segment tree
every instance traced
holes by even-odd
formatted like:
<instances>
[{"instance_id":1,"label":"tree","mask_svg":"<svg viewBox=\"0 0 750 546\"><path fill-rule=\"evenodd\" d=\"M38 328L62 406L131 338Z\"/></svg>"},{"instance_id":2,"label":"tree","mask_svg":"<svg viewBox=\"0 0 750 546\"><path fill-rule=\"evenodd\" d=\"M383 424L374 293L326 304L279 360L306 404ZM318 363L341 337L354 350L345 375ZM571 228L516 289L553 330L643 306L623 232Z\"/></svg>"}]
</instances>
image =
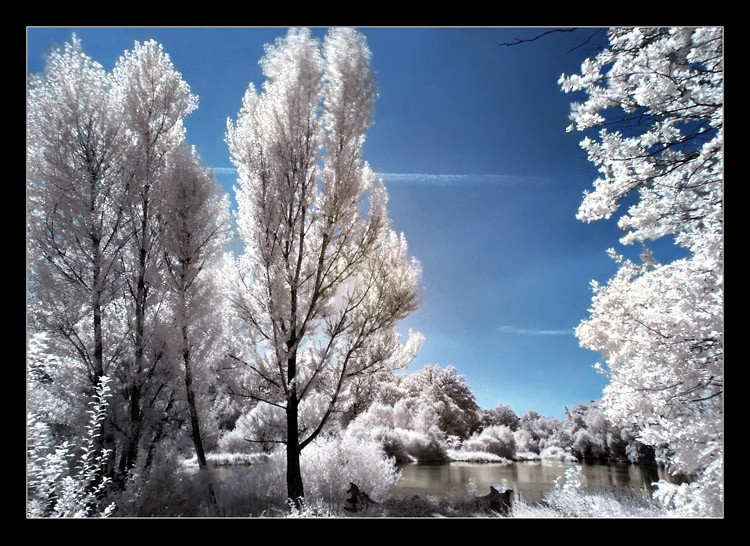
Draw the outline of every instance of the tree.
<instances>
[{"instance_id":1,"label":"tree","mask_svg":"<svg viewBox=\"0 0 750 546\"><path fill-rule=\"evenodd\" d=\"M245 323L250 340L241 358L255 374L256 385L244 395L283 409L286 417L285 437L278 439L287 445L287 495L296 502L304 496L299 453L320 433L334 412L344 387L353 377L407 364L414 350L402 348L395 324L417 307L420 277L419 264L408 256L406 240L391 230L386 210L387 192L361 157L365 131L371 123L375 89L369 50L363 37L352 29L331 29L322 44L307 30L294 29L267 48L261 64L266 80L260 93L250 84L236 123L228 122L227 138L233 163L238 167L240 187L237 191L238 225L246 250L238 261L242 280L233 298ZM300 423L301 406L318 403L320 408L309 421Z\"/></svg>"},{"instance_id":2,"label":"tree","mask_svg":"<svg viewBox=\"0 0 750 546\"><path fill-rule=\"evenodd\" d=\"M594 138L587 136L580 144L601 174L583 200L577 217L585 222L610 217L625 199L632 203L617 223L625 232L622 244L642 243L670 236L688 256L659 264L649 250L644 250L639 264L609 251L619 265L619 272L604 286L593 283L594 294L590 317L575 330L582 345L604 355L610 380L603 399L606 414L617 423L637 425L642 443L653 446L668 445L666 464L674 471L690 475L694 480L676 498L687 499L684 507L706 515L721 514L723 496L723 34L721 28L618 28L609 30L609 48L583 63L580 74L560 78L565 92L584 91L587 100L573 104L569 130L601 129ZM662 493L670 487L661 483Z\"/></svg>"},{"instance_id":3,"label":"tree","mask_svg":"<svg viewBox=\"0 0 750 546\"><path fill-rule=\"evenodd\" d=\"M177 345L184 369L185 389L190 419L191 436L200 468L206 468L206 459L194 382L196 364L208 365L213 359L217 359L216 346L221 340L221 322L217 317L222 308L219 291L213 282L212 268L216 268L227 239L228 213L228 197L222 194L212 174L200 165L197 157L184 146L174 156L167 182L170 199L164 215L164 262L167 286L173 295L174 325L178 339Z\"/></svg>"},{"instance_id":4,"label":"tree","mask_svg":"<svg viewBox=\"0 0 750 546\"><path fill-rule=\"evenodd\" d=\"M419 399L419 404L432 406L439 419L438 424L445 436L456 436L462 439L467 439L480 425L480 409L476 402L474 394L465 380L452 365L442 369L440 366L428 364L421 371L403 377L401 383L409 395Z\"/></svg>"},{"instance_id":5,"label":"tree","mask_svg":"<svg viewBox=\"0 0 750 546\"><path fill-rule=\"evenodd\" d=\"M123 174L126 178L127 193L124 205L129 242L122 264L126 285L125 297L132 352L123 358L123 368L120 373L127 399L123 427L126 444L121 454L119 468L122 473L135 465L143 430L149 410L154 410L161 394L162 400L161 414L173 405L174 389L162 389L156 372L166 372L165 332L159 331L164 325L158 318L164 298L162 237L164 209L167 199L165 192L170 157L184 141L183 118L197 107L197 99L160 45L151 40L143 43L138 42L118 60L113 72L114 91L117 99L114 107L121 113L129 144Z\"/></svg>"},{"instance_id":6,"label":"tree","mask_svg":"<svg viewBox=\"0 0 750 546\"><path fill-rule=\"evenodd\" d=\"M518 428L521 420L511 407L507 405L501 404L493 409L483 410L482 420L483 426L489 426L502 425L506 426L515 432Z\"/></svg>"},{"instance_id":7,"label":"tree","mask_svg":"<svg viewBox=\"0 0 750 546\"><path fill-rule=\"evenodd\" d=\"M593 401L587 404L578 404L568 411L566 407L566 418L563 424L564 430L560 437L568 442L559 442L565 446L569 447L574 455L580 459L623 460L627 458L626 448L630 439L629 431L613 425L602 409L600 401Z\"/></svg>"},{"instance_id":8,"label":"tree","mask_svg":"<svg viewBox=\"0 0 750 546\"><path fill-rule=\"evenodd\" d=\"M27 104L28 249L32 311L31 327L65 341L73 356L85 367L88 380L88 393L92 394L117 352L117 346L106 347L105 334L108 307L119 288L117 267L123 246L128 239L123 228L122 204L124 189L120 175L120 161L124 145L120 122L113 104L110 79L103 67L85 54L79 39L74 35L70 43L50 52L43 74L30 76Z\"/></svg>"},{"instance_id":9,"label":"tree","mask_svg":"<svg viewBox=\"0 0 750 546\"><path fill-rule=\"evenodd\" d=\"M84 53L80 40L74 35L69 43L50 52L43 73L29 77L27 100L27 242L29 331L33 332L28 342L27 366L34 367L33 349L42 339L48 368L41 383L30 373L29 391L32 399L39 395L43 401L39 417L48 418L51 425L63 424L72 436L84 433L86 402L93 396L102 379L117 364L123 341L114 304L121 287L119 261L128 239L122 209L125 188L121 175L121 160L125 147L121 122L113 102L111 79L102 66ZM97 449L102 449L109 437L110 419L98 420Z\"/></svg>"},{"instance_id":10,"label":"tree","mask_svg":"<svg viewBox=\"0 0 750 546\"><path fill-rule=\"evenodd\" d=\"M554 437L563 424L557 419L553 417L546 417L533 410L529 410L519 419L519 426L515 433L519 451L530 451L539 453L547 446L547 442Z\"/></svg>"}]
</instances>

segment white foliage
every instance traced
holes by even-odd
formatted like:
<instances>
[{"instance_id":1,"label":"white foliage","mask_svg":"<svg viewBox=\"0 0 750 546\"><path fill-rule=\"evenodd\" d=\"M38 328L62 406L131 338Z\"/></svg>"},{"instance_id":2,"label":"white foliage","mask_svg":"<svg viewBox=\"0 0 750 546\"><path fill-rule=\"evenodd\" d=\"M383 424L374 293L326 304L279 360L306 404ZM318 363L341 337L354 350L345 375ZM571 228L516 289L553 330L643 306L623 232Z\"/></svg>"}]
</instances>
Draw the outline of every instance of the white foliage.
<instances>
[{"instance_id":1,"label":"white foliage","mask_svg":"<svg viewBox=\"0 0 750 546\"><path fill-rule=\"evenodd\" d=\"M136 41L133 48L125 52L118 60L112 73L116 105L122 113L131 144L138 152L133 159L139 167L138 174L142 176L148 171L154 172L154 163L160 164L166 154L177 147L184 139L183 118L197 108L198 100L175 67L162 45L151 39L143 43ZM150 184L153 180L141 180L140 183Z\"/></svg>"},{"instance_id":2,"label":"white foliage","mask_svg":"<svg viewBox=\"0 0 750 546\"><path fill-rule=\"evenodd\" d=\"M89 387L94 387L105 372L107 362L117 350L118 339L107 339L107 330L113 320L111 305L121 287L118 281L118 259L126 238L122 228L122 203L124 191L120 159L126 146L120 118L115 103L111 78L100 65L83 52L81 42L74 36L70 43L49 53L43 74L30 75L27 98L27 144L26 165L30 328L49 333L65 343L56 346L58 356L75 358L86 368Z\"/></svg>"},{"instance_id":3,"label":"white foliage","mask_svg":"<svg viewBox=\"0 0 750 546\"><path fill-rule=\"evenodd\" d=\"M447 460L445 435L439 426L439 416L430 404L422 404L421 399L411 398L403 398L393 405L376 401L363 413L353 420L347 428L347 433L357 437L377 442L385 449L386 453L401 461L414 461L419 460L428 461Z\"/></svg>"},{"instance_id":4,"label":"white foliage","mask_svg":"<svg viewBox=\"0 0 750 546\"><path fill-rule=\"evenodd\" d=\"M354 483L372 499L378 502L386 498L390 487L399 482L400 476L395 464L395 460L386 456L380 444L370 441L365 441L348 433L340 437L320 437L303 452L302 459L303 478L306 485L306 497L313 499L318 499L335 506L340 510L343 506L350 482Z\"/></svg>"},{"instance_id":5,"label":"white foliage","mask_svg":"<svg viewBox=\"0 0 750 546\"><path fill-rule=\"evenodd\" d=\"M640 428L640 441L655 447L668 446L665 462L671 470L692 476L691 493L703 499L692 502L708 515L721 514L723 498L723 39L721 28L633 28L609 30L610 47L582 65L581 74L560 78L564 91L585 91L587 100L573 105L571 129L585 130L617 121L622 130L601 129L597 138L586 137L581 144L601 174L582 201L577 217L585 222L612 216L624 196L637 193L637 200L617 222L626 233L621 240L625 245L673 235L675 243L688 251L689 257L661 265L646 251L639 265L610 251L621 269L605 286L593 282L594 296L590 317L575 330L582 345L605 355L609 380L603 402L607 414L616 424ZM673 502L688 497L673 492L686 489L668 487Z\"/></svg>"},{"instance_id":6,"label":"white foliage","mask_svg":"<svg viewBox=\"0 0 750 546\"><path fill-rule=\"evenodd\" d=\"M468 451L485 451L509 459L514 457L516 450L516 442L513 431L508 427L504 425L495 425L493 426L485 427L482 431L473 435L463 443L463 448Z\"/></svg>"},{"instance_id":7,"label":"white foliage","mask_svg":"<svg viewBox=\"0 0 750 546\"><path fill-rule=\"evenodd\" d=\"M514 438L518 452L539 452L538 439L537 441L527 429L519 429L514 432Z\"/></svg>"},{"instance_id":8,"label":"white foliage","mask_svg":"<svg viewBox=\"0 0 750 546\"><path fill-rule=\"evenodd\" d=\"M665 509L647 496L638 492L625 490L617 491L608 490L592 492L585 491L584 480L580 465L567 470L564 476L558 479L554 488L543 496L542 502L538 505L531 505L521 500L514 502L513 517L518 518L633 518L676 517L680 516L672 510Z\"/></svg>"},{"instance_id":9,"label":"white foliage","mask_svg":"<svg viewBox=\"0 0 750 546\"><path fill-rule=\"evenodd\" d=\"M578 462L578 459L563 448L559 446L555 445L550 445L541 450L540 454L540 458L546 460L556 460L564 462Z\"/></svg>"},{"instance_id":10,"label":"white foliage","mask_svg":"<svg viewBox=\"0 0 750 546\"><path fill-rule=\"evenodd\" d=\"M449 445L454 448L469 436L478 427L481 412L471 390L463 377L451 366L444 368L429 364L420 371L405 375L394 375L371 387L374 391L368 406L355 417L346 429L349 433L379 441L385 448L387 453L402 461L424 460L429 461L446 460Z\"/></svg>"},{"instance_id":11,"label":"white foliage","mask_svg":"<svg viewBox=\"0 0 750 546\"><path fill-rule=\"evenodd\" d=\"M107 400L110 395L109 378L103 376L96 391L95 399L91 402L90 419L86 432L85 442L81 447L73 472L68 462L76 458L74 447L67 442L55 447L50 444L52 440L48 425L31 413L27 415L28 446L27 465L27 485L29 489L27 512L28 517L76 518L96 516L107 517L114 511L115 505L101 506L101 499L111 479L103 476L109 450L98 448L98 439L106 413Z\"/></svg>"},{"instance_id":12,"label":"white foliage","mask_svg":"<svg viewBox=\"0 0 750 546\"><path fill-rule=\"evenodd\" d=\"M260 64L266 79L260 92L250 84L236 122L228 121L226 140L239 176L237 225L246 249L236 261L235 290L230 297L243 324L246 342L242 357L251 376L242 381L245 396L297 413L310 419L299 427L306 432L298 441L302 449L324 429L352 378L407 366L420 342L415 334L402 346L395 324L417 307L421 273L418 262L409 256L405 238L390 229L385 188L362 158L364 134L371 123L375 92L369 52L363 36L352 29L331 29L322 44L306 29L293 29L268 47Z\"/></svg>"}]
</instances>

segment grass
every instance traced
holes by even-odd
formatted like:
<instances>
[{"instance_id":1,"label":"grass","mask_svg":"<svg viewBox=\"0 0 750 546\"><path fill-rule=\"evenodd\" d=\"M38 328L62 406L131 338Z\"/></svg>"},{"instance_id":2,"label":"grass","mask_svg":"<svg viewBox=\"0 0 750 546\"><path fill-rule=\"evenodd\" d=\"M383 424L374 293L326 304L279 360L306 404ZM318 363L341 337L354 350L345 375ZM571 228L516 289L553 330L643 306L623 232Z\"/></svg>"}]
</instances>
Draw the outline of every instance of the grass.
<instances>
[{"instance_id":1,"label":"grass","mask_svg":"<svg viewBox=\"0 0 750 546\"><path fill-rule=\"evenodd\" d=\"M515 498L512 512L506 516L490 510L474 497L464 500L414 496L406 498L391 498L355 513L339 512L324 504L315 502L298 510L293 508L282 517L305 518L497 518L504 517L524 519L563 519L582 518L595 519L648 518L675 518L680 516L675 511L663 508L646 493L632 490L620 490L588 492L555 488L546 495L541 503L531 503Z\"/></svg>"}]
</instances>

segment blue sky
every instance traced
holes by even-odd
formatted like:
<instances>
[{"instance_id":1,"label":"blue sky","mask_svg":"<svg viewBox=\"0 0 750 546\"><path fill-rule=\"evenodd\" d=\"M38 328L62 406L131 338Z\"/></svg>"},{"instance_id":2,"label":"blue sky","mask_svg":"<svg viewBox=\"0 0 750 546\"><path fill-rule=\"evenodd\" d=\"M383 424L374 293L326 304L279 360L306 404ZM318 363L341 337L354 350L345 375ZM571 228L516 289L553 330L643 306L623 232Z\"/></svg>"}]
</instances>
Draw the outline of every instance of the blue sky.
<instances>
[{"instance_id":1,"label":"blue sky","mask_svg":"<svg viewBox=\"0 0 750 546\"><path fill-rule=\"evenodd\" d=\"M465 377L483 408L507 403L520 415L531 409L546 415L563 417L565 407L599 398L606 381L591 368L600 355L580 348L572 330L586 315L591 299L590 280L606 281L617 269L604 252L609 247L620 248L615 220L585 225L574 218L583 193L597 176L578 146L581 134L565 133L572 96L562 93L557 82L561 74L574 72L592 51L589 45L575 49L593 30L551 35L543 39L509 48L499 43L538 34L540 29L492 28L363 28L373 54L379 92L373 127L368 134L364 155L376 172L382 173L390 194L389 208L395 229L405 232L411 251L423 263L423 302L421 308L402 323L403 332L412 327L427 338L411 369L418 369L427 363L455 366ZM263 83L258 65L265 44L286 33L285 28L30 28L28 32L28 72L41 71L46 51L69 40L73 31L81 37L85 51L110 70L121 53L137 40L154 39L161 43L200 101L200 107L186 121L189 142L196 146L205 163L216 168L217 177L230 194L235 180L224 139L227 117L236 118L248 82ZM663 244L656 249L657 258L671 258L671 250Z\"/></svg>"}]
</instances>

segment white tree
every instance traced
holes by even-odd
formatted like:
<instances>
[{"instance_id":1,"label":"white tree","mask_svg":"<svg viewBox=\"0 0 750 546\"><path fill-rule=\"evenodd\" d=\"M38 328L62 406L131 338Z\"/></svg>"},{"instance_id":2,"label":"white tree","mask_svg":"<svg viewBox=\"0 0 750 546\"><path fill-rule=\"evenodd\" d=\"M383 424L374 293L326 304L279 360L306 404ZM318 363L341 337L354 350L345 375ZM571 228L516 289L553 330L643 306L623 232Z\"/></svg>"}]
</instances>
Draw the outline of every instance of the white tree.
<instances>
[{"instance_id":1,"label":"white tree","mask_svg":"<svg viewBox=\"0 0 750 546\"><path fill-rule=\"evenodd\" d=\"M127 236L123 228L122 202L125 189L119 173L124 144L119 116L113 104L110 79L103 67L85 54L79 39L73 35L71 42L49 53L43 74L30 76L27 100L27 138L28 252L32 309L30 326L65 340L72 355L85 367L90 395L117 353L117 343L109 347L105 343L107 310L118 289L118 260Z\"/></svg>"},{"instance_id":2,"label":"white tree","mask_svg":"<svg viewBox=\"0 0 750 546\"><path fill-rule=\"evenodd\" d=\"M236 123L228 122L227 138L233 163L238 167L240 187L237 191L238 223L246 251L239 261L242 282L233 298L251 336L242 358L256 375L256 386L246 395L283 409L286 416L285 437L279 439L287 444L287 495L296 502L304 495L299 454L322 430L330 418L348 381L355 376L404 365L413 354L413 346L406 350L401 346L395 323L417 307L421 268L408 256L405 238L393 232L387 219L387 192L361 157L365 131L371 123L375 89L369 50L363 37L352 29L331 29L322 45L306 30L294 29L267 49L261 64L266 80L260 93L250 84ZM324 403L311 422L300 423L301 405Z\"/></svg>"},{"instance_id":3,"label":"white tree","mask_svg":"<svg viewBox=\"0 0 750 546\"><path fill-rule=\"evenodd\" d=\"M128 144L124 173L127 183L127 195L124 203L129 242L122 264L126 285L125 296L132 351L123 358L123 368L119 374L126 396L127 413L122 424L126 446L121 454L119 468L124 472L135 465L148 411L164 413L173 404L174 388L162 392L157 373L168 373L165 346L166 332L160 331L167 321L159 317L166 292L163 283L164 267L161 235L163 228L170 157L185 140L184 118L197 107L197 100L161 45L152 40L142 43L136 42L132 50L124 52L112 72L116 99L115 108L122 113ZM161 392L162 407L155 409Z\"/></svg>"},{"instance_id":4,"label":"white tree","mask_svg":"<svg viewBox=\"0 0 750 546\"><path fill-rule=\"evenodd\" d=\"M119 114L113 106L111 79L102 66L84 53L80 40L74 35L70 42L50 52L43 73L29 77L27 100L27 240L29 332L27 361L30 371L40 360L34 353L35 348L43 348L46 367L43 379L30 372L27 392L29 403L48 424L61 425L73 435L84 433L86 401L94 394L103 377L115 366L122 348L123 335L116 326L118 319L113 305L120 288L119 260L128 238L121 206L125 190L121 175L122 155L125 147ZM101 429L95 437L99 450L110 435L108 418L97 421Z\"/></svg>"},{"instance_id":5,"label":"white tree","mask_svg":"<svg viewBox=\"0 0 750 546\"><path fill-rule=\"evenodd\" d=\"M475 397L464 377L459 374L453 365L443 368L437 365L427 364L421 371L402 377L400 383L410 396L418 398L420 405L432 405L439 419L439 427L444 436L456 436L462 439L468 438L480 425L480 409L476 402Z\"/></svg>"},{"instance_id":6,"label":"white tree","mask_svg":"<svg viewBox=\"0 0 750 546\"><path fill-rule=\"evenodd\" d=\"M505 404L500 404L492 409L482 410L482 426L488 426L503 425L508 427L513 431L517 430L520 422L520 418L510 406Z\"/></svg>"},{"instance_id":7,"label":"white tree","mask_svg":"<svg viewBox=\"0 0 750 546\"><path fill-rule=\"evenodd\" d=\"M635 199L618 223L625 233L622 244L641 243L669 236L689 255L665 264L658 263L648 250L638 264L609 251L621 268L604 287L595 283L591 316L575 330L582 345L605 355L610 383L605 389L604 404L608 416L618 423L638 425L641 441L652 446L669 445L667 463L673 471L690 475L692 480L675 499L690 499L684 508L703 514L721 514L723 499L723 33L721 28L618 28L609 30L609 47L582 64L581 73L560 79L565 92L582 91L587 95L585 102L573 104L571 129L601 128L597 137L587 137L580 143L601 174L583 200L577 217L585 222L610 217L624 198ZM662 483L662 492L673 489Z\"/></svg>"},{"instance_id":8,"label":"white tree","mask_svg":"<svg viewBox=\"0 0 750 546\"><path fill-rule=\"evenodd\" d=\"M165 207L163 247L167 286L173 295L174 324L177 341L176 346L183 365L186 397L190 419L191 435L200 467L206 468L206 460L197 395L201 393L205 396L212 377L210 365L221 359L219 344L223 342L220 314L222 310L221 295L213 277L219 264L228 233L228 197L222 193L212 173L201 165L194 153L182 146L173 157L167 179L169 198ZM195 376L205 379L196 385L194 381Z\"/></svg>"}]
</instances>

